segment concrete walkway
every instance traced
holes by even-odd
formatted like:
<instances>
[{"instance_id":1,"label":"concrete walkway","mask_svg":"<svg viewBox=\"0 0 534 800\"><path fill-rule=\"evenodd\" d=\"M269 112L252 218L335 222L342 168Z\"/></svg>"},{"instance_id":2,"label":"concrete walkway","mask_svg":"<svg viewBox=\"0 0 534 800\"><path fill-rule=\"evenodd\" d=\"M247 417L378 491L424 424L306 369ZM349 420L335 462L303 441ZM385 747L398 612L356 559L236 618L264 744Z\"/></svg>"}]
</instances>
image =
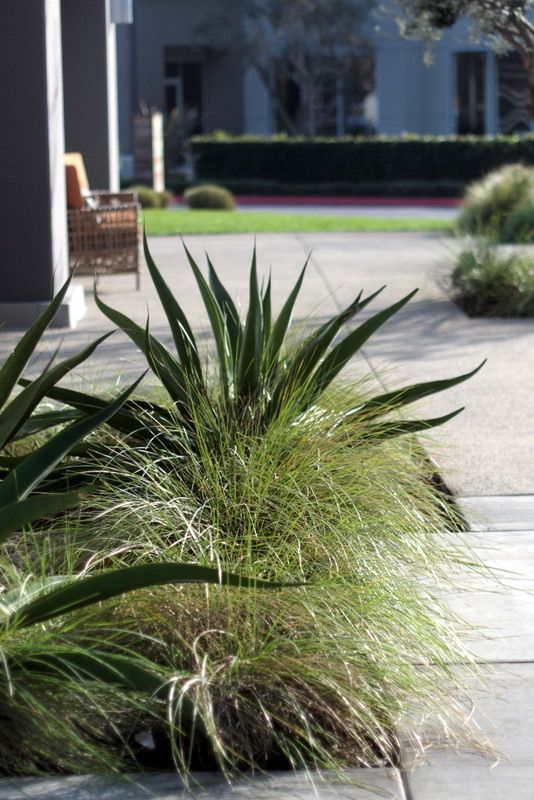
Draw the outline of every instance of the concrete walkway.
<instances>
[{"instance_id":1,"label":"concrete walkway","mask_svg":"<svg viewBox=\"0 0 534 800\"><path fill-rule=\"evenodd\" d=\"M309 251L313 253L297 312L298 319L319 321L348 304L361 288L370 293L386 282L387 288L366 313L373 313L419 286L419 295L371 339L349 369L354 376L378 369L380 381L389 388L415 380L428 380L470 370L486 357L489 363L472 380L426 402L422 408L426 416L438 416L465 404L466 410L448 425L434 432L429 444L446 481L456 489L473 528L473 541L484 561L504 576L500 590L483 578L472 579L465 592L450 599L454 609L481 628L484 635L472 642L472 649L491 675L492 692L474 688L475 712L502 757L498 765L474 755L459 755L429 746L424 764L412 765L413 755L405 752L406 772L389 769L365 771L364 782L396 800L495 800L510 792L516 800L531 800L534 795L534 726L530 723L534 707L534 407L534 321L470 320L449 302L443 287L451 262L454 243L429 234L397 234L262 235L257 238L259 267L272 272L275 303L279 305L288 293ZM187 797L172 777L154 776L137 785L96 784L93 778L76 778L59 781L0 781L0 800L53 797L68 800L145 797L147 788L159 798ZM364 800L374 795L359 787L341 785L331 779L317 785L316 794L299 776L276 774L240 783L232 791L211 779L199 797L249 797L253 800L292 800L316 797ZM187 241L194 255L201 259L206 248L230 291L246 305L246 280L252 246L252 236L196 237ZM201 335L206 331L206 315L176 238L153 239L152 254ZM143 323L149 308L151 331L165 337L166 327L153 290L146 275L137 294L132 277L118 276L100 279L100 297ZM81 386L115 378L121 384L144 369L143 359L116 333L74 378ZM88 298L88 314L75 332L49 331L33 367L37 370L64 335L63 353L74 352L95 335L111 328ZM0 348L3 357L21 333L2 331Z\"/></svg>"}]
</instances>

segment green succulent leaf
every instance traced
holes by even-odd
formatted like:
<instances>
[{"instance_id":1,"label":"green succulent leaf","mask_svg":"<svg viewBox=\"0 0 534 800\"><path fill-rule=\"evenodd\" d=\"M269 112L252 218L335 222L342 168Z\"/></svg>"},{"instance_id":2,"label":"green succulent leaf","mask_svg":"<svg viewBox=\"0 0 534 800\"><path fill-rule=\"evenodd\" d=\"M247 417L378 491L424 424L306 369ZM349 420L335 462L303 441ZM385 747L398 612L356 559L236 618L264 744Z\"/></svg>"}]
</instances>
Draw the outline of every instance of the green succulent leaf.
<instances>
[{"instance_id":1,"label":"green succulent leaf","mask_svg":"<svg viewBox=\"0 0 534 800\"><path fill-rule=\"evenodd\" d=\"M309 401L305 403L305 407L311 404L320 392L316 392L312 377L318 364L342 326L357 313L367 306L385 287L383 287L363 300L361 291L353 302L341 312L319 328L309 336L297 351L284 375L280 379L274 390L270 408L271 419L277 416L285 395L293 392L295 388L306 388Z\"/></svg>"},{"instance_id":2,"label":"green succulent leaf","mask_svg":"<svg viewBox=\"0 0 534 800\"><path fill-rule=\"evenodd\" d=\"M33 323L18 343L0 370L0 409L4 405L33 353L44 332L55 316L69 288L73 273L71 274L58 293Z\"/></svg>"},{"instance_id":3,"label":"green succulent leaf","mask_svg":"<svg viewBox=\"0 0 534 800\"><path fill-rule=\"evenodd\" d=\"M392 410L417 401L455 386L474 376L486 363L485 358L477 367L470 371L450 379L435 380L411 385L377 396L351 411L348 415Z\"/></svg>"},{"instance_id":4,"label":"green succulent leaf","mask_svg":"<svg viewBox=\"0 0 534 800\"><path fill-rule=\"evenodd\" d=\"M149 271L167 318L181 365L191 381L195 382L198 388L203 388L202 370L195 338L184 313L154 262L149 250L146 234L144 232L143 237L144 254Z\"/></svg>"},{"instance_id":5,"label":"green succulent leaf","mask_svg":"<svg viewBox=\"0 0 534 800\"><path fill-rule=\"evenodd\" d=\"M269 273L269 277L261 294L262 300L262 315L263 323L262 327L263 335L263 352L265 358L265 347L270 335L272 323L272 282L271 273Z\"/></svg>"},{"instance_id":6,"label":"green succulent leaf","mask_svg":"<svg viewBox=\"0 0 534 800\"><path fill-rule=\"evenodd\" d=\"M187 378L182 367L166 347L150 334L148 340L150 347L150 354L147 350L147 344L146 329L140 326L125 315L108 306L98 297L95 289L94 295L97 306L109 319L128 335L149 361L151 368L159 379L175 403L179 403L182 408L187 408L190 401L190 394L191 382Z\"/></svg>"},{"instance_id":7,"label":"green succulent leaf","mask_svg":"<svg viewBox=\"0 0 534 800\"><path fill-rule=\"evenodd\" d=\"M318 397L376 330L401 309L417 293L416 289L397 302L373 316L349 334L337 345L331 350L320 365L310 381L310 389L308 400L311 404Z\"/></svg>"},{"instance_id":8,"label":"green succulent leaf","mask_svg":"<svg viewBox=\"0 0 534 800\"><path fill-rule=\"evenodd\" d=\"M16 434L30 416L32 412L48 391L54 385L76 366L88 358L97 347L112 334L108 333L96 340L80 352L47 369L40 377L30 382L23 391L14 398L0 413L0 448L4 447Z\"/></svg>"},{"instance_id":9,"label":"green succulent leaf","mask_svg":"<svg viewBox=\"0 0 534 800\"><path fill-rule=\"evenodd\" d=\"M243 335L243 341L239 357L237 376L237 387L238 397L248 396L253 394L258 390L260 383L261 368L263 349L263 313L262 300L259 289L256 260L256 249L254 245L249 281L249 305Z\"/></svg>"},{"instance_id":10,"label":"green succulent leaf","mask_svg":"<svg viewBox=\"0 0 534 800\"><path fill-rule=\"evenodd\" d=\"M28 495L53 469L61 460L81 439L95 428L107 421L113 416L140 382L140 378L105 408L92 415L78 420L56 435L33 453L25 458L0 484L0 509L6 506L11 506L18 501L24 500ZM4 540L14 528L0 517L0 541Z\"/></svg>"},{"instance_id":11,"label":"green succulent leaf","mask_svg":"<svg viewBox=\"0 0 534 800\"><path fill-rule=\"evenodd\" d=\"M266 346L265 361L267 369L270 370L275 364L279 356L286 335L291 322L292 315L295 303L300 291L307 267L309 259L308 258L290 294L284 304L272 327Z\"/></svg>"},{"instance_id":12,"label":"green succulent leaf","mask_svg":"<svg viewBox=\"0 0 534 800\"><path fill-rule=\"evenodd\" d=\"M285 584L253 579L194 564L182 564L174 562L164 562L114 569L100 574L82 578L54 589L20 607L7 622L15 624L19 628L50 620L63 614L107 600L138 589L173 583L206 583L245 588L275 589L290 585L295 586L299 584Z\"/></svg>"},{"instance_id":13,"label":"green succulent leaf","mask_svg":"<svg viewBox=\"0 0 534 800\"><path fill-rule=\"evenodd\" d=\"M32 524L37 520L64 510L77 504L80 496L78 492L59 492L33 495L24 499L1 507L0 538L0 544L7 539L12 532L21 530L24 526Z\"/></svg>"},{"instance_id":14,"label":"green succulent leaf","mask_svg":"<svg viewBox=\"0 0 534 800\"><path fill-rule=\"evenodd\" d=\"M442 425L451 420L463 411L464 406L454 411L439 417L428 419L410 420L388 421L369 426L366 431L365 437L373 441L377 441L386 439L405 434L413 434L428 430Z\"/></svg>"},{"instance_id":15,"label":"green succulent leaf","mask_svg":"<svg viewBox=\"0 0 534 800\"><path fill-rule=\"evenodd\" d=\"M25 672L44 675L59 675L67 680L86 681L93 681L110 685L119 686L124 689L147 695L164 697L167 690L167 682L164 676L157 672L153 664L150 669L143 659L90 649L77 651L57 648L17 659L16 666Z\"/></svg>"},{"instance_id":16,"label":"green succulent leaf","mask_svg":"<svg viewBox=\"0 0 534 800\"><path fill-rule=\"evenodd\" d=\"M207 254L206 254L209 276L209 285L217 302L225 320L232 349L234 362L237 362L242 330L238 311L231 297L217 275L215 268Z\"/></svg>"},{"instance_id":17,"label":"green succulent leaf","mask_svg":"<svg viewBox=\"0 0 534 800\"><path fill-rule=\"evenodd\" d=\"M173 420L170 412L162 406L136 398L125 402L121 409L108 421L115 429L127 434L134 434L141 439L152 439L156 430L150 424L151 417L163 424L169 423ZM90 413L109 406L109 400L77 391L56 386L48 390L47 397L76 409L80 412ZM21 438L27 427L31 428L32 420L41 415L33 415L14 438ZM59 419L62 414L76 413L67 411L60 411L56 412L50 412L51 416L57 413ZM20 380L21 385L27 385L28 381ZM140 412L145 414L141 420Z\"/></svg>"},{"instance_id":18,"label":"green succulent leaf","mask_svg":"<svg viewBox=\"0 0 534 800\"><path fill-rule=\"evenodd\" d=\"M73 409L63 409L61 410L53 410L46 412L31 415L31 416L11 439L12 442L21 440L27 437L50 429L51 428L71 422L80 417L80 412ZM48 392L46 396L50 396Z\"/></svg>"},{"instance_id":19,"label":"green succulent leaf","mask_svg":"<svg viewBox=\"0 0 534 800\"><path fill-rule=\"evenodd\" d=\"M185 244L182 244L201 294L210 322L218 355L218 360L221 378L221 384L225 399L229 399L230 376L234 375L234 359L227 324L215 296L211 290L202 273Z\"/></svg>"}]
</instances>

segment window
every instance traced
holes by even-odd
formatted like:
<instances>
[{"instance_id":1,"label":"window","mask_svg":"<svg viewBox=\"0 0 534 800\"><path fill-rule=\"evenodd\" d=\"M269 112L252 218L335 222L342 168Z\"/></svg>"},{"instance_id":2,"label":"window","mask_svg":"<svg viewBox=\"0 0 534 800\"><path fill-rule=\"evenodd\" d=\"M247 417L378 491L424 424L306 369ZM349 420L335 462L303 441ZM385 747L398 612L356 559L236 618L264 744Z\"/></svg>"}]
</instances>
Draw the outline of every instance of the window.
<instances>
[{"instance_id":1,"label":"window","mask_svg":"<svg viewBox=\"0 0 534 800\"><path fill-rule=\"evenodd\" d=\"M457 122L456 129L458 134L470 134L481 135L486 132L486 95L485 91L486 75L486 53L480 52L463 52L456 55L456 78L457 100L456 104Z\"/></svg>"},{"instance_id":2,"label":"window","mask_svg":"<svg viewBox=\"0 0 534 800\"><path fill-rule=\"evenodd\" d=\"M498 59L498 98L499 132L503 134L524 133L530 130L529 90L526 70L519 53L511 53Z\"/></svg>"},{"instance_id":3,"label":"window","mask_svg":"<svg viewBox=\"0 0 534 800\"><path fill-rule=\"evenodd\" d=\"M374 89L374 57L370 52L345 58L344 63L322 59L312 79L313 107L309 108L309 87L299 85L298 79L282 61L275 64L277 84L278 129L293 133L335 136L362 134L373 134L376 130L377 117L376 100Z\"/></svg>"},{"instance_id":4,"label":"window","mask_svg":"<svg viewBox=\"0 0 534 800\"><path fill-rule=\"evenodd\" d=\"M197 61L176 60L175 58L166 56L164 67L164 92L165 112L168 119L177 117L181 120L181 124L187 126L189 135L202 132L202 64Z\"/></svg>"}]
</instances>

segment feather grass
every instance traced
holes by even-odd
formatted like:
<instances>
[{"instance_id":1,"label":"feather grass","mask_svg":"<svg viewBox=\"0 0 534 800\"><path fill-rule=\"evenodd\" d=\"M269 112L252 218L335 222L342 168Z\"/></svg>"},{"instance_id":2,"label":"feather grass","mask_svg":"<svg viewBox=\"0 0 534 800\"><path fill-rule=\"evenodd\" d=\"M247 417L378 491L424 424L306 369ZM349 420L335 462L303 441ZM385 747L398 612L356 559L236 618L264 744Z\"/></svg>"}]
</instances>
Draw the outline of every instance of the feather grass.
<instances>
[{"instance_id":1,"label":"feather grass","mask_svg":"<svg viewBox=\"0 0 534 800\"><path fill-rule=\"evenodd\" d=\"M456 623L440 597L456 566L469 563L456 512L432 486L419 442L412 437L374 440L364 416L347 413L367 400L365 382L347 386L339 383L321 398L321 403L299 416L290 402L267 430L250 424L218 429L218 447L207 427L202 403L194 409L195 450L178 454L159 449L157 436L143 448L125 448L122 437L109 438L91 467L99 481L77 516L66 516L64 535L42 534L27 549L28 565L40 560L56 573L67 567L84 573L156 560L192 561L275 581L306 581L306 587L272 593L215 587L171 587L144 590L105 612L112 628L128 632L137 651L170 675L165 709L152 717L150 727L157 744L157 765L174 766L184 775L207 765L231 775L238 769L262 769L274 766L314 769L397 762L402 722L409 716L435 717L448 739L467 741L470 735L457 701L466 673L476 672L474 661L459 640ZM147 765L156 756L145 753ZM454 667L462 663L462 678Z\"/></svg>"}]
</instances>

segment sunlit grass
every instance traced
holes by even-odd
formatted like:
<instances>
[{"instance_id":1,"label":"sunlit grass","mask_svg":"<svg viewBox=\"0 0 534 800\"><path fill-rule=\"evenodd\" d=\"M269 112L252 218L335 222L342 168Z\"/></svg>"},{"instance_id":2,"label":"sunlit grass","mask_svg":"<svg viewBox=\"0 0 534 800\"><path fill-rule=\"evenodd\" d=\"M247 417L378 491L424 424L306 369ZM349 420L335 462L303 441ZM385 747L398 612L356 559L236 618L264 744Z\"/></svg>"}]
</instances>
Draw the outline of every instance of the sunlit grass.
<instances>
[{"instance_id":1,"label":"sunlit grass","mask_svg":"<svg viewBox=\"0 0 534 800\"><path fill-rule=\"evenodd\" d=\"M206 438L189 456L178 457L153 444L142 449L125 448L121 439L109 443L94 471L100 481L63 539L54 534L41 540L39 561L58 573L64 563L76 571L159 560L193 561L275 580L307 582L305 587L271 593L187 587L148 590L126 598L112 614L113 625L139 636L136 648L174 674L166 712L150 721L181 773L212 764L229 773L240 767L343 767L396 761L401 721L412 711L441 720L452 738L469 736L456 703L462 679L452 668L460 662L468 673L476 668L457 638L455 624L436 595L452 566L466 559L462 539L443 532L456 526L455 514L430 484L419 443L409 437L379 443L366 438L365 422L352 423L342 415L366 394L365 383L334 389L315 411L297 424L290 408L265 432L224 430L215 450ZM198 432L204 429L203 407L196 408ZM189 709L193 708L196 722L193 728Z\"/></svg>"},{"instance_id":2,"label":"sunlit grass","mask_svg":"<svg viewBox=\"0 0 534 800\"><path fill-rule=\"evenodd\" d=\"M168 294L147 252L149 268L165 302L181 363L140 329L135 337L162 383L155 393L136 398L107 429L93 433L53 478L69 484L82 475L87 482L78 508L37 521L35 532L26 532L0 549L0 615L9 620L9 598L55 576L81 577L112 568L164 561L193 563L285 584L275 592L243 587L183 585L143 589L97 607L24 628L6 623L0 636L0 765L7 772L76 769L77 751L82 768L135 770L146 765L177 769L186 779L191 769L219 768L228 776L243 768L341 768L397 762L404 722L411 714L436 721L443 737L457 743L471 735L457 700L466 674L476 673L476 665L457 635L457 623L442 600L443 590L470 558L460 534L454 507L434 488L421 444L411 434L444 421L404 419L397 411L430 393L425 383L377 396L373 378L344 383L336 375L365 338L359 328L332 345L337 331L368 301L359 299L299 344L284 342L301 277L278 320L271 325L270 286L258 293L255 258L251 270L251 304L243 330L236 322L237 311L211 268L212 285L233 324L234 357L216 324L216 348L200 359L184 312ZM45 655L57 651L63 669L71 652L89 652L96 645L98 652L133 654L156 673L148 691L105 687L81 669L49 674ZM409 299L410 295L363 324L364 335ZM431 393L468 378L470 373L430 386ZM8 732L18 724L24 731L24 751ZM99 299L100 308L115 322L116 314ZM58 392L53 398L68 403L70 395ZM142 744L152 736L156 754Z\"/></svg>"},{"instance_id":3,"label":"sunlit grass","mask_svg":"<svg viewBox=\"0 0 534 800\"><path fill-rule=\"evenodd\" d=\"M391 218L382 219L340 215L288 214L263 211L216 211L204 210L200 211L157 209L146 209L142 212L147 232L150 236L175 235L250 233L356 232L391 231L433 231L449 233L452 229L452 223L447 220L416 218L397 219Z\"/></svg>"}]
</instances>

